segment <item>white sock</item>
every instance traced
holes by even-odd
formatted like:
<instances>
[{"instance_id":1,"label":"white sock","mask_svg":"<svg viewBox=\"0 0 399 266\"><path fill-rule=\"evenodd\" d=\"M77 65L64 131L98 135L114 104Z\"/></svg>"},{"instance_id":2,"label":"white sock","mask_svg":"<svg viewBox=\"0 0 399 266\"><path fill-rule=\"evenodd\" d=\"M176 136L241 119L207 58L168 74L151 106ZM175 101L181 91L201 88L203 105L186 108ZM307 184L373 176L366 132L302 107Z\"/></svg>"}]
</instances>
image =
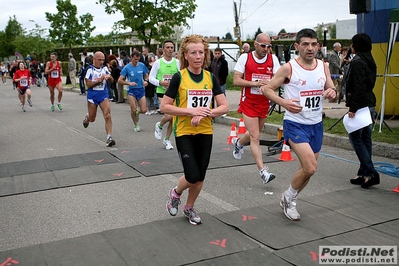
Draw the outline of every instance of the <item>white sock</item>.
<instances>
[{"instance_id":1,"label":"white sock","mask_svg":"<svg viewBox=\"0 0 399 266\"><path fill-rule=\"evenodd\" d=\"M288 190L285 191L285 196L288 198L293 198L297 196L298 192L298 190L293 189L291 185L290 186L288 189Z\"/></svg>"},{"instance_id":2,"label":"white sock","mask_svg":"<svg viewBox=\"0 0 399 266\"><path fill-rule=\"evenodd\" d=\"M107 134L107 138L108 140L111 136L111 134Z\"/></svg>"}]
</instances>

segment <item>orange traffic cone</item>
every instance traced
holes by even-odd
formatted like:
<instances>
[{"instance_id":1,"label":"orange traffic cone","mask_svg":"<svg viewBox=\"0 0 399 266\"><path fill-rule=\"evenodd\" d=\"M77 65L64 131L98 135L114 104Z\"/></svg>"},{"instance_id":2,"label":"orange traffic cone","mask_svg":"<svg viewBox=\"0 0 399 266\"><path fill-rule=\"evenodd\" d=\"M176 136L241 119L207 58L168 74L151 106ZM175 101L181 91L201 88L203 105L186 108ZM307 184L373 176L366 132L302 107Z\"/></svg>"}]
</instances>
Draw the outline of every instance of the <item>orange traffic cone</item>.
<instances>
[{"instance_id":1,"label":"orange traffic cone","mask_svg":"<svg viewBox=\"0 0 399 266\"><path fill-rule=\"evenodd\" d=\"M239 126L238 129L237 134L244 134L246 133L246 129L245 124L243 118L240 118Z\"/></svg>"},{"instance_id":2,"label":"orange traffic cone","mask_svg":"<svg viewBox=\"0 0 399 266\"><path fill-rule=\"evenodd\" d=\"M235 121L234 123L233 121L232 123L231 130L229 138L228 136L227 144L231 145L232 144L232 140L233 138L237 138L236 125Z\"/></svg>"},{"instance_id":3,"label":"orange traffic cone","mask_svg":"<svg viewBox=\"0 0 399 266\"><path fill-rule=\"evenodd\" d=\"M392 191L395 192L399 193L399 183L396 189L395 187Z\"/></svg>"},{"instance_id":4,"label":"orange traffic cone","mask_svg":"<svg viewBox=\"0 0 399 266\"><path fill-rule=\"evenodd\" d=\"M292 158L291 151L290 152L290 148L287 144L286 146L286 142L284 141L281 153L279 160L286 161L292 161L296 159Z\"/></svg>"}]
</instances>

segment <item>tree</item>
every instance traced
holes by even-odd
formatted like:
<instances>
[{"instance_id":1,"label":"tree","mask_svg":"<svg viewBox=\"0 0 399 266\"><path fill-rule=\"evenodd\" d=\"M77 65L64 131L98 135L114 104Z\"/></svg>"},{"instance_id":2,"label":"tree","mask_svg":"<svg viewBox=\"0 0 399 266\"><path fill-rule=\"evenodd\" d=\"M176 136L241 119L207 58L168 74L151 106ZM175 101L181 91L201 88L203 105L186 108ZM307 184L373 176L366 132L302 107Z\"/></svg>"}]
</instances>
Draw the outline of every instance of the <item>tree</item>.
<instances>
[{"instance_id":1,"label":"tree","mask_svg":"<svg viewBox=\"0 0 399 266\"><path fill-rule=\"evenodd\" d=\"M173 28L173 32L169 37L168 35L168 39L170 39L174 41L179 42L182 38L184 32L184 28L181 26L174 26Z\"/></svg>"},{"instance_id":2,"label":"tree","mask_svg":"<svg viewBox=\"0 0 399 266\"><path fill-rule=\"evenodd\" d=\"M14 41L17 37L23 33L23 29L21 24L17 21L16 17L14 14L13 18L9 17L9 20L5 28L4 32L0 32L0 57L7 57L14 54L16 51L15 44L14 46Z\"/></svg>"},{"instance_id":3,"label":"tree","mask_svg":"<svg viewBox=\"0 0 399 266\"><path fill-rule=\"evenodd\" d=\"M225 36L225 39L228 40L232 40L233 38L231 33L229 32L227 32Z\"/></svg>"},{"instance_id":4,"label":"tree","mask_svg":"<svg viewBox=\"0 0 399 266\"><path fill-rule=\"evenodd\" d=\"M95 26L91 27L91 22L93 21L93 17L89 12L77 18L77 9L76 5L73 5L70 0L56 0L56 6L58 13L54 14L48 13L50 12L45 12L46 18L51 24L51 28L49 29L49 33L52 40L61 43L67 47L71 48L74 45L81 45L90 37L91 33L95 28Z\"/></svg>"},{"instance_id":5,"label":"tree","mask_svg":"<svg viewBox=\"0 0 399 266\"><path fill-rule=\"evenodd\" d=\"M263 33L263 32L259 26L257 30L258 31L256 31L253 39L256 40L257 35L261 34L259 33Z\"/></svg>"},{"instance_id":6,"label":"tree","mask_svg":"<svg viewBox=\"0 0 399 266\"><path fill-rule=\"evenodd\" d=\"M278 34L279 35L282 33L287 33L285 29L284 28L280 30Z\"/></svg>"},{"instance_id":7,"label":"tree","mask_svg":"<svg viewBox=\"0 0 399 266\"><path fill-rule=\"evenodd\" d=\"M27 34L25 30L13 41L17 51L24 55L29 53L32 57L34 54L37 60L45 61L47 51L52 50L56 45L55 43L51 42L46 34L48 29L44 29L39 25L35 23L35 28L29 31Z\"/></svg>"},{"instance_id":8,"label":"tree","mask_svg":"<svg viewBox=\"0 0 399 266\"><path fill-rule=\"evenodd\" d=\"M101 4L105 6L105 12L108 14L113 14L117 12L122 12L124 19L114 23L114 28L124 30L130 28L133 33L137 34L137 38L143 41L148 48L150 45L153 38L160 42L173 34L173 28L176 26L183 26L190 27L186 21L187 19L193 17L196 7L195 0L157 0L153 1L147 0L97 0L97 4Z\"/></svg>"}]
</instances>

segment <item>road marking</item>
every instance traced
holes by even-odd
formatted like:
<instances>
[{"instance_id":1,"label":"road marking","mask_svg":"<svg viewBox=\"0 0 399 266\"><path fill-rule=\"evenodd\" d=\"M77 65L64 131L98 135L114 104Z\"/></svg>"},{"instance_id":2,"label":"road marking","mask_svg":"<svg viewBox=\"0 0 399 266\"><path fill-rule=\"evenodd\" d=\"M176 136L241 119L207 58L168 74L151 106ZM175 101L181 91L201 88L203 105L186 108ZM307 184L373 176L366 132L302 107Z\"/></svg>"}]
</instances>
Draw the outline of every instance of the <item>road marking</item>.
<instances>
[{"instance_id":1,"label":"road marking","mask_svg":"<svg viewBox=\"0 0 399 266\"><path fill-rule=\"evenodd\" d=\"M203 190L202 190L199 196L212 203L228 211L235 211L239 210L239 208L231 204L226 202L219 198ZM165 175L162 175L160 176L176 184L179 178L169 174Z\"/></svg>"}]
</instances>

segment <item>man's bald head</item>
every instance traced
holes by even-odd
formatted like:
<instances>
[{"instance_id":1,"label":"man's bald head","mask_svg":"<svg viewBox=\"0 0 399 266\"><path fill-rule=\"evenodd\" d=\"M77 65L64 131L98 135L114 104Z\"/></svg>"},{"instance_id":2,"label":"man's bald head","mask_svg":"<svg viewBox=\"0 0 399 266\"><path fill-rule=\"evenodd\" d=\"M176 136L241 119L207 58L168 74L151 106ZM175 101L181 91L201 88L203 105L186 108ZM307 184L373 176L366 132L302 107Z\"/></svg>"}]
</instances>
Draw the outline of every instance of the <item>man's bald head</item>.
<instances>
[{"instance_id":1,"label":"man's bald head","mask_svg":"<svg viewBox=\"0 0 399 266\"><path fill-rule=\"evenodd\" d=\"M98 51L94 53L93 60L93 64L96 68L100 68L103 64L105 59L105 55L100 51Z\"/></svg>"}]
</instances>

